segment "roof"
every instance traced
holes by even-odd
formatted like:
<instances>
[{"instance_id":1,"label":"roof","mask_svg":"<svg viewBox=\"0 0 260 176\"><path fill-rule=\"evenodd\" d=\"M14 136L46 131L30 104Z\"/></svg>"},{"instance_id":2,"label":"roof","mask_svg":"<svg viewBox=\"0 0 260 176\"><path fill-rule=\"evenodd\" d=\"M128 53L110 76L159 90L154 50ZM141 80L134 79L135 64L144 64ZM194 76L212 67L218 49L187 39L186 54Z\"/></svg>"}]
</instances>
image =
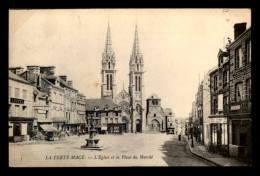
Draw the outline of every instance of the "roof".
<instances>
[{"instance_id":1,"label":"roof","mask_svg":"<svg viewBox=\"0 0 260 176\"><path fill-rule=\"evenodd\" d=\"M119 106L117 105L113 102L113 99L86 99L86 110L95 110L95 107L97 107L101 110L104 110L107 106L108 108L108 110L115 110L113 109Z\"/></svg>"},{"instance_id":2,"label":"roof","mask_svg":"<svg viewBox=\"0 0 260 176\"><path fill-rule=\"evenodd\" d=\"M60 79L60 84L61 82L64 86L76 91L78 91L78 90L69 85L69 84L62 79Z\"/></svg>"},{"instance_id":3,"label":"roof","mask_svg":"<svg viewBox=\"0 0 260 176\"><path fill-rule=\"evenodd\" d=\"M23 83L33 86L33 85L21 77L15 74L9 70L9 79L10 79Z\"/></svg>"},{"instance_id":4,"label":"roof","mask_svg":"<svg viewBox=\"0 0 260 176\"><path fill-rule=\"evenodd\" d=\"M158 95L154 94L153 94L146 99L161 99Z\"/></svg>"},{"instance_id":5,"label":"roof","mask_svg":"<svg viewBox=\"0 0 260 176\"><path fill-rule=\"evenodd\" d=\"M64 91L64 89L53 84L49 81L43 77L42 76L42 80L46 81L47 83L56 88L60 89Z\"/></svg>"},{"instance_id":6,"label":"roof","mask_svg":"<svg viewBox=\"0 0 260 176\"><path fill-rule=\"evenodd\" d=\"M234 43L235 43L244 35L251 30L251 25L250 27L237 37L232 43L227 46L227 49L230 49Z\"/></svg>"}]
</instances>

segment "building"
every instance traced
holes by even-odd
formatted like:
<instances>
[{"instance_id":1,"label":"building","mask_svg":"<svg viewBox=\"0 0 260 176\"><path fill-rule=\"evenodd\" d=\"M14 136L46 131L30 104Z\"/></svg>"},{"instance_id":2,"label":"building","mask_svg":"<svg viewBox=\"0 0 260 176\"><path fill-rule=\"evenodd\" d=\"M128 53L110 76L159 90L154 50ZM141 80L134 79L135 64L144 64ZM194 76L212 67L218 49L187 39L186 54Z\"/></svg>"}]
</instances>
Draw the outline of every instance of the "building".
<instances>
[{"instance_id":1,"label":"building","mask_svg":"<svg viewBox=\"0 0 260 176\"><path fill-rule=\"evenodd\" d=\"M85 133L86 131L86 112L85 108L86 104L86 96L82 95L84 94L78 93L77 94L77 101L76 105L77 115L77 119L76 117L78 124L78 128L77 126L78 130L77 128L78 133Z\"/></svg>"},{"instance_id":2,"label":"building","mask_svg":"<svg viewBox=\"0 0 260 176\"><path fill-rule=\"evenodd\" d=\"M211 107L211 115L209 116L210 120L211 140L211 149L215 151L220 152L225 155L228 155L228 133L227 118L224 114L224 108L225 104L227 104L229 97L229 60L228 53L226 49L227 48L220 48L217 56L218 58L218 64L217 68L216 68L209 73L210 77Z\"/></svg>"},{"instance_id":3,"label":"building","mask_svg":"<svg viewBox=\"0 0 260 176\"><path fill-rule=\"evenodd\" d=\"M116 81L115 83L116 78L116 74L115 65L116 65L115 54L112 47L112 43L110 29L109 23L108 22L107 32L107 36L106 40L105 49L102 55L102 68L101 73L102 77L101 90L101 98L109 98L114 99L116 96Z\"/></svg>"},{"instance_id":4,"label":"building","mask_svg":"<svg viewBox=\"0 0 260 176\"><path fill-rule=\"evenodd\" d=\"M27 66L27 70L19 75L24 79L33 84L38 91L35 91L34 94L35 107L34 112L35 116L39 116L36 114L42 114L47 113L47 118L41 118L38 122L38 131L47 131L53 129L66 131L66 124L67 120L64 116L64 89L60 85L60 77L54 76L55 72L55 66L44 66L44 67L32 65L31 66ZM38 104L37 100L42 96L46 96L46 105L42 104ZM45 108L42 107L45 106ZM38 115L41 116L43 115ZM39 102L40 103L40 99Z\"/></svg>"},{"instance_id":5,"label":"building","mask_svg":"<svg viewBox=\"0 0 260 176\"><path fill-rule=\"evenodd\" d=\"M147 98L146 103L147 101L147 111L146 115L147 123L147 131L152 132L165 132L167 127L167 124L166 115L162 107L161 106L161 99L158 95L154 94L151 95L151 96ZM169 113L168 114L169 116Z\"/></svg>"},{"instance_id":6,"label":"building","mask_svg":"<svg viewBox=\"0 0 260 176\"><path fill-rule=\"evenodd\" d=\"M130 57L129 68L129 88L130 102L131 110L130 108L131 126L131 131L134 132L145 132L146 128L146 107L145 100L144 79L144 63L143 56L140 49L139 44L137 25L136 24L135 33L135 37L133 45L132 53Z\"/></svg>"},{"instance_id":7,"label":"building","mask_svg":"<svg viewBox=\"0 0 260 176\"><path fill-rule=\"evenodd\" d=\"M196 98L197 112L196 111L197 115L197 121L196 119L197 124L196 125L197 129L198 141L202 143L202 144L204 143L203 138L204 140L203 127L203 85L200 81L199 87L198 85L198 90Z\"/></svg>"},{"instance_id":8,"label":"building","mask_svg":"<svg viewBox=\"0 0 260 176\"><path fill-rule=\"evenodd\" d=\"M167 108L164 110L166 125L166 132L169 133L176 134L174 133L175 131L175 114L173 113L171 108Z\"/></svg>"},{"instance_id":9,"label":"building","mask_svg":"<svg viewBox=\"0 0 260 176\"><path fill-rule=\"evenodd\" d=\"M122 123L123 121L126 125L126 133L131 132L131 126L132 122L130 116L130 96L124 89L123 87L123 90L119 93L115 99L115 103L119 106L120 106L122 111L121 113L122 119Z\"/></svg>"},{"instance_id":10,"label":"building","mask_svg":"<svg viewBox=\"0 0 260 176\"><path fill-rule=\"evenodd\" d=\"M230 77L229 86L229 101L224 105L225 115L228 116L229 132L230 135L229 140L229 152L230 156L242 159L251 162L251 121L252 123L251 114L251 27L246 30L246 23L240 23L234 25L234 40L227 48L229 54L230 70L229 79Z\"/></svg>"},{"instance_id":11,"label":"building","mask_svg":"<svg viewBox=\"0 0 260 176\"><path fill-rule=\"evenodd\" d=\"M33 126L35 119L33 116L33 96L34 86L27 81L10 71L9 72L9 91L8 89L9 95L8 101L9 121L9 140L12 141L16 141L14 142L29 140L31 133L33 129Z\"/></svg>"},{"instance_id":12,"label":"building","mask_svg":"<svg viewBox=\"0 0 260 176\"><path fill-rule=\"evenodd\" d=\"M210 146L211 142L211 135L210 124L210 120L209 116L211 115L211 106L210 89L210 77L209 73L217 68L217 66L207 72L207 73L204 77L203 82L202 80L203 90L203 134L204 138L203 139L204 145L208 148Z\"/></svg>"},{"instance_id":13,"label":"building","mask_svg":"<svg viewBox=\"0 0 260 176\"><path fill-rule=\"evenodd\" d=\"M121 133L126 132L126 125L122 120L121 111L122 113L121 107L114 103L112 99L86 99L86 116L88 131L90 130L91 122L92 119L93 121L93 125L98 133Z\"/></svg>"},{"instance_id":14,"label":"building","mask_svg":"<svg viewBox=\"0 0 260 176\"><path fill-rule=\"evenodd\" d=\"M66 125L67 131L69 131L71 135L79 134L78 133L80 124L84 122L81 122L81 119L78 119L76 106L77 104L77 98L78 90L74 88L73 87L73 81L67 81L67 76L63 75L56 78L54 79L58 79L61 87L64 89L64 100L63 98L64 104L64 116L67 121Z\"/></svg>"}]
</instances>

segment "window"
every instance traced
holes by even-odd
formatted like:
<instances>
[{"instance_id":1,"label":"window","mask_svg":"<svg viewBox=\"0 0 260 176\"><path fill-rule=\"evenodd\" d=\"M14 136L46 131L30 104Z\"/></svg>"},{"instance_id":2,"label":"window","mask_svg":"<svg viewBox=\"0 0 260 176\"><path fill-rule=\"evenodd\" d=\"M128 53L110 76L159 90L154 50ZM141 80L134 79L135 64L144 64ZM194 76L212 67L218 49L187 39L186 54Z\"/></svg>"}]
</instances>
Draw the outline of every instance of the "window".
<instances>
[{"instance_id":1,"label":"window","mask_svg":"<svg viewBox=\"0 0 260 176\"><path fill-rule=\"evenodd\" d=\"M116 116L118 116L118 112L116 112Z\"/></svg>"},{"instance_id":2,"label":"window","mask_svg":"<svg viewBox=\"0 0 260 176\"><path fill-rule=\"evenodd\" d=\"M110 75L110 90L112 90L112 86L113 82L112 83L113 78L112 80L112 75Z\"/></svg>"},{"instance_id":3,"label":"window","mask_svg":"<svg viewBox=\"0 0 260 176\"><path fill-rule=\"evenodd\" d=\"M108 112L106 112L106 116L108 116Z\"/></svg>"},{"instance_id":4,"label":"window","mask_svg":"<svg viewBox=\"0 0 260 176\"><path fill-rule=\"evenodd\" d=\"M118 123L118 118L115 118L115 123Z\"/></svg>"},{"instance_id":5,"label":"window","mask_svg":"<svg viewBox=\"0 0 260 176\"><path fill-rule=\"evenodd\" d=\"M139 64L137 64L137 71L139 71Z\"/></svg>"},{"instance_id":6,"label":"window","mask_svg":"<svg viewBox=\"0 0 260 176\"><path fill-rule=\"evenodd\" d=\"M251 61L251 39L248 39L246 42L246 52L245 50L246 54L246 58L248 63L252 62Z\"/></svg>"},{"instance_id":7,"label":"window","mask_svg":"<svg viewBox=\"0 0 260 176\"><path fill-rule=\"evenodd\" d=\"M15 98L19 98L19 88L15 88Z\"/></svg>"},{"instance_id":8,"label":"window","mask_svg":"<svg viewBox=\"0 0 260 176\"><path fill-rule=\"evenodd\" d=\"M140 92L141 88L141 77L139 75L138 79L139 77L138 81L139 80L138 84L139 90Z\"/></svg>"},{"instance_id":9,"label":"window","mask_svg":"<svg viewBox=\"0 0 260 176\"><path fill-rule=\"evenodd\" d=\"M172 126L172 123L170 123L170 126Z\"/></svg>"},{"instance_id":10,"label":"window","mask_svg":"<svg viewBox=\"0 0 260 176\"><path fill-rule=\"evenodd\" d=\"M9 86L9 99L11 96L11 86Z\"/></svg>"},{"instance_id":11,"label":"window","mask_svg":"<svg viewBox=\"0 0 260 176\"><path fill-rule=\"evenodd\" d=\"M45 118L46 120L48 117L48 111L46 111Z\"/></svg>"},{"instance_id":12,"label":"window","mask_svg":"<svg viewBox=\"0 0 260 176\"><path fill-rule=\"evenodd\" d=\"M223 87L224 89L227 85L228 81L228 71L226 71L228 70L224 71L223 76Z\"/></svg>"},{"instance_id":13,"label":"window","mask_svg":"<svg viewBox=\"0 0 260 176\"><path fill-rule=\"evenodd\" d=\"M246 98L249 100L251 100L251 78L250 78L246 80Z\"/></svg>"},{"instance_id":14,"label":"window","mask_svg":"<svg viewBox=\"0 0 260 176\"><path fill-rule=\"evenodd\" d=\"M242 83L241 81L239 84L238 82L235 86L235 101L237 102L242 100L243 98Z\"/></svg>"},{"instance_id":15,"label":"window","mask_svg":"<svg viewBox=\"0 0 260 176\"><path fill-rule=\"evenodd\" d=\"M96 112L96 117L98 117L98 112Z\"/></svg>"},{"instance_id":16,"label":"window","mask_svg":"<svg viewBox=\"0 0 260 176\"><path fill-rule=\"evenodd\" d=\"M214 113L215 115L218 111L218 104L216 103L218 103L216 98L214 101Z\"/></svg>"},{"instance_id":17,"label":"window","mask_svg":"<svg viewBox=\"0 0 260 176\"><path fill-rule=\"evenodd\" d=\"M110 62L108 62L108 69L110 69Z\"/></svg>"},{"instance_id":18,"label":"window","mask_svg":"<svg viewBox=\"0 0 260 176\"><path fill-rule=\"evenodd\" d=\"M107 73L107 90L109 90L109 75Z\"/></svg>"},{"instance_id":19,"label":"window","mask_svg":"<svg viewBox=\"0 0 260 176\"><path fill-rule=\"evenodd\" d=\"M23 89L23 99L26 100L27 98L27 90Z\"/></svg>"},{"instance_id":20,"label":"window","mask_svg":"<svg viewBox=\"0 0 260 176\"><path fill-rule=\"evenodd\" d=\"M137 76L135 76L135 91L137 91Z\"/></svg>"},{"instance_id":21,"label":"window","mask_svg":"<svg viewBox=\"0 0 260 176\"><path fill-rule=\"evenodd\" d=\"M105 122L107 125L108 121L108 118L105 118Z\"/></svg>"},{"instance_id":22,"label":"window","mask_svg":"<svg viewBox=\"0 0 260 176\"><path fill-rule=\"evenodd\" d=\"M156 114L154 114L154 117L156 117Z\"/></svg>"},{"instance_id":23,"label":"window","mask_svg":"<svg viewBox=\"0 0 260 176\"><path fill-rule=\"evenodd\" d=\"M110 123L113 123L113 118L110 118Z\"/></svg>"},{"instance_id":24,"label":"window","mask_svg":"<svg viewBox=\"0 0 260 176\"><path fill-rule=\"evenodd\" d=\"M217 84L217 76L215 76L214 79L214 91L217 91L217 87L218 89Z\"/></svg>"},{"instance_id":25,"label":"window","mask_svg":"<svg viewBox=\"0 0 260 176\"><path fill-rule=\"evenodd\" d=\"M241 46L239 47L235 50L235 61L236 69L240 68L241 66L242 68L242 50Z\"/></svg>"}]
</instances>

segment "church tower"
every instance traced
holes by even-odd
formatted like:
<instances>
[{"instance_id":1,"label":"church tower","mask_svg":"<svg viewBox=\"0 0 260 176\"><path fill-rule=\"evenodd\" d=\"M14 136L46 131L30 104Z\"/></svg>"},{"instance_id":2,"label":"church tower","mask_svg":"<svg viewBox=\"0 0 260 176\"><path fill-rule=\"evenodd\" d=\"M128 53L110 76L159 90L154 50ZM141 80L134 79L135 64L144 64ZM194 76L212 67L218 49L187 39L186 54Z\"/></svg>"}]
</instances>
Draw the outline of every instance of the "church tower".
<instances>
[{"instance_id":1,"label":"church tower","mask_svg":"<svg viewBox=\"0 0 260 176\"><path fill-rule=\"evenodd\" d=\"M111 40L110 27L108 22L107 33L106 41L105 48L105 49L102 55L102 68L101 73L102 77L101 92L101 98L110 98L114 99L116 96L116 81L115 83L116 77L116 73L115 66L116 62L115 58L115 54L112 48L112 42Z\"/></svg>"},{"instance_id":2,"label":"church tower","mask_svg":"<svg viewBox=\"0 0 260 176\"><path fill-rule=\"evenodd\" d=\"M139 43L137 26L136 24L135 32L135 36L133 46L132 54L130 55L129 70L129 85L130 105L131 109L130 113L131 121L131 132L145 132L146 128L146 106L145 102L144 83L144 65L143 56L141 52L139 47Z\"/></svg>"}]
</instances>

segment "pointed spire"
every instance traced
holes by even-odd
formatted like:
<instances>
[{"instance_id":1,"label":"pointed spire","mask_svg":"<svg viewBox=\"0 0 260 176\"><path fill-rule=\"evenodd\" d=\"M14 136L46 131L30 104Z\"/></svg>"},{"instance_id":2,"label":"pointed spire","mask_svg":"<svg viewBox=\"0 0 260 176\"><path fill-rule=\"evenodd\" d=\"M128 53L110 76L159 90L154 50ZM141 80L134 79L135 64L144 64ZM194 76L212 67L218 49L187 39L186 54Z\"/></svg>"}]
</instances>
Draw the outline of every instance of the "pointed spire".
<instances>
[{"instance_id":1,"label":"pointed spire","mask_svg":"<svg viewBox=\"0 0 260 176\"><path fill-rule=\"evenodd\" d=\"M136 25L135 32L135 36L133 45L133 49L132 53L135 54L137 54L141 52L139 46L138 32L137 27L137 23Z\"/></svg>"},{"instance_id":2,"label":"pointed spire","mask_svg":"<svg viewBox=\"0 0 260 176\"><path fill-rule=\"evenodd\" d=\"M105 48L105 52L109 52L113 51L112 46L111 35L110 30L110 26L108 21L107 34L106 43Z\"/></svg>"}]
</instances>

